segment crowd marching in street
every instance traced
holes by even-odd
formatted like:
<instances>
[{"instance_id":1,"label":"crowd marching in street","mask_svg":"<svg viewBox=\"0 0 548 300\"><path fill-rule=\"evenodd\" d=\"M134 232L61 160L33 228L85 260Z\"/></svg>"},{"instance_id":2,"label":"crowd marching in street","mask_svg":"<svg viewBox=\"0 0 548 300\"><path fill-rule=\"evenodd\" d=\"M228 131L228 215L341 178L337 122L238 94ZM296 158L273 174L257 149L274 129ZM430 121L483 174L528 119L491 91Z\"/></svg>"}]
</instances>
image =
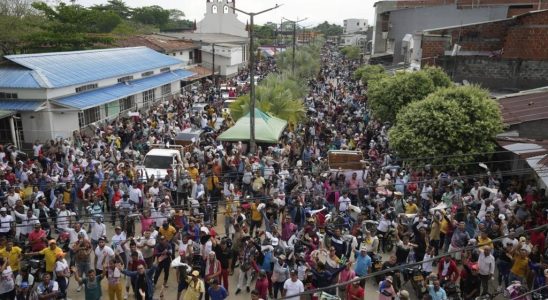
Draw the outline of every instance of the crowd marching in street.
<instances>
[{"instance_id":1,"label":"crowd marching in street","mask_svg":"<svg viewBox=\"0 0 548 300\"><path fill-rule=\"evenodd\" d=\"M70 288L82 293L87 300L134 298L138 300L159 299L170 285L175 284L178 300L225 299L245 295L250 299L363 299L367 296L383 299L491 299L500 294L512 299L548 298L548 271L546 191L528 178L494 171L469 174L444 166L423 165L411 168L391 153L387 134L390 124L383 124L371 117L367 104L367 87L351 76L360 63L346 59L329 43L321 49L321 73L308 81L309 94L303 100L308 111L306 121L287 127L277 144L259 146L255 153L248 153L246 142L217 142L216 136L236 122L222 110L221 94L208 82L130 117L122 117L94 129L75 133L73 138L36 142L27 160L20 160L14 148L0 146L0 299L66 299ZM201 128L207 133L185 148L180 167L169 171L165 178L156 178L137 167L154 144L174 144L174 136L186 128ZM363 170L330 169L327 159L329 150L361 150L364 156ZM256 70L263 77L277 71L274 58L262 61ZM247 93L249 84L230 91L231 97ZM195 103L208 103L203 110L192 110ZM228 286L231 276L237 277L237 286ZM236 79L245 80L249 75L243 70ZM224 82L228 86L236 86L235 79ZM109 226L114 227L114 235L106 235ZM222 116L222 125L215 125Z\"/></svg>"}]
</instances>

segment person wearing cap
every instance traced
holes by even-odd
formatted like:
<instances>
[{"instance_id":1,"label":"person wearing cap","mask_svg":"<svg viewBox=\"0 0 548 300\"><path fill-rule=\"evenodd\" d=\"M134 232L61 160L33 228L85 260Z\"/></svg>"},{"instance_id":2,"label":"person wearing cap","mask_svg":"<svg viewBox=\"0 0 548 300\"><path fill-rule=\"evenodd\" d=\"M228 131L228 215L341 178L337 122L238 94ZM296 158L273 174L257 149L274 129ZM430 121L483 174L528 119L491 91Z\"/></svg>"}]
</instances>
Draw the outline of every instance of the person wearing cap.
<instances>
[{"instance_id":1,"label":"person wearing cap","mask_svg":"<svg viewBox=\"0 0 548 300\"><path fill-rule=\"evenodd\" d=\"M360 277L356 276L351 280L353 280L351 284L347 285L346 298L346 300L361 300L365 299L365 292L364 288L360 285Z\"/></svg>"},{"instance_id":2,"label":"person wearing cap","mask_svg":"<svg viewBox=\"0 0 548 300\"><path fill-rule=\"evenodd\" d=\"M218 281L222 272L222 268L221 263L216 257L216 253L214 251L210 251L207 258L205 265L205 275L204 279L205 283L205 288L208 292L210 287L210 282L214 280L218 283ZM209 293L205 293L205 300L209 300ZM224 291L224 286L223 289Z\"/></svg>"},{"instance_id":3,"label":"person wearing cap","mask_svg":"<svg viewBox=\"0 0 548 300\"><path fill-rule=\"evenodd\" d=\"M356 275L361 277L366 276L369 272L372 266L372 262L371 258L368 254L367 251L367 247L361 245L360 250L358 254L355 250L355 260L356 258L354 270L356 274Z\"/></svg>"},{"instance_id":4,"label":"person wearing cap","mask_svg":"<svg viewBox=\"0 0 548 300\"><path fill-rule=\"evenodd\" d=\"M36 252L25 253L24 256L29 256L44 255L44 257L46 268L46 272L52 275L55 269L55 264L57 260L57 254L63 253L62 249L58 247L56 241L52 239L48 243L49 246L40 251Z\"/></svg>"},{"instance_id":5,"label":"person wearing cap","mask_svg":"<svg viewBox=\"0 0 548 300\"><path fill-rule=\"evenodd\" d=\"M530 270L529 265L529 260L528 256L527 249L523 247L523 243L520 241L514 249L513 252L512 266L510 270L509 281L520 281L523 285L526 281L526 277Z\"/></svg>"},{"instance_id":6,"label":"person wearing cap","mask_svg":"<svg viewBox=\"0 0 548 300\"><path fill-rule=\"evenodd\" d=\"M283 293L283 286L285 282L289 277L289 267L286 262L286 256L282 254L278 258L274 257L273 260L274 264L273 271L271 278L273 286L273 295L276 299L279 291Z\"/></svg>"},{"instance_id":7,"label":"person wearing cap","mask_svg":"<svg viewBox=\"0 0 548 300\"><path fill-rule=\"evenodd\" d=\"M297 270L293 269L290 273L290 278L285 281L283 285L282 297L286 298L288 300L299 300L300 298L301 297L295 295L298 295L304 292L304 285L302 281L298 279L298 274ZM293 296L295 297L290 297Z\"/></svg>"},{"instance_id":8,"label":"person wearing cap","mask_svg":"<svg viewBox=\"0 0 548 300\"><path fill-rule=\"evenodd\" d=\"M65 254L63 253L58 253L57 256L57 260L55 264L55 270L56 280L59 286L60 296L64 298L66 297L66 292L68 288L69 279L71 274L70 272L69 265L66 260L65 258Z\"/></svg>"},{"instance_id":9,"label":"person wearing cap","mask_svg":"<svg viewBox=\"0 0 548 300\"><path fill-rule=\"evenodd\" d=\"M15 220L14 219L11 215L7 214L7 210L5 207L1 207L3 208L0 208L0 237L6 237L6 238L10 236L12 231L12 226Z\"/></svg>"},{"instance_id":10,"label":"person wearing cap","mask_svg":"<svg viewBox=\"0 0 548 300\"><path fill-rule=\"evenodd\" d=\"M187 277L188 286L187 290L184 295L183 300L200 300L202 299L202 295L204 294L206 290L205 289L203 280L199 278L200 274L199 270L194 270L188 278Z\"/></svg>"},{"instance_id":11,"label":"person wearing cap","mask_svg":"<svg viewBox=\"0 0 548 300\"><path fill-rule=\"evenodd\" d=\"M379 285L379 295L378 299L381 300L391 300L397 295L394 288L393 284L393 280L392 276L386 276L385 280L382 281Z\"/></svg>"}]
</instances>

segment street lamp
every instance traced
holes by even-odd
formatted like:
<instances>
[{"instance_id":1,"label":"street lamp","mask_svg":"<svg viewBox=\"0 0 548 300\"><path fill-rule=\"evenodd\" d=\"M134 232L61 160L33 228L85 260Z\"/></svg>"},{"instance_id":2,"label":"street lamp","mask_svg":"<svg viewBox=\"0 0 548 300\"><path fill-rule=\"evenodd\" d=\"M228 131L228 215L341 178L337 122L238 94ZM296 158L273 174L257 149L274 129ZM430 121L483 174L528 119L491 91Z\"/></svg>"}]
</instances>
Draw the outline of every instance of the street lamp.
<instances>
[{"instance_id":1,"label":"street lamp","mask_svg":"<svg viewBox=\"0 0 548 300\"><path fill-rule=\"evenodd\" d=\"M254 39L253 35L254 17L263 13L279 8L281 5L276 4L276 6L256 13L251 12L247 12L239 9L234 6L233 9L244 14L248 15L250 18L249 37L250 35L250 48L249 52L250 56L249 60L250 76L250 84L251 88L250 91L250 152L254 154L256 146L255 137L255 104L256 100L255 95L255 54L253 48Z\"/></svg>"},{"instance_id":2,"label":"street lamp","mask_svg":"<svg viewBox=\"0 0 548 300\"><path fill-rule=\"evenodd\" d=\"M302 19L294 21L288 19L284 17L282 18L293 23L293 34L292 61L292 75L294 75L295 67L295 57L296 39L296 24L303 21L307 20L307 18Z\"/></svg>"}]
</instances>

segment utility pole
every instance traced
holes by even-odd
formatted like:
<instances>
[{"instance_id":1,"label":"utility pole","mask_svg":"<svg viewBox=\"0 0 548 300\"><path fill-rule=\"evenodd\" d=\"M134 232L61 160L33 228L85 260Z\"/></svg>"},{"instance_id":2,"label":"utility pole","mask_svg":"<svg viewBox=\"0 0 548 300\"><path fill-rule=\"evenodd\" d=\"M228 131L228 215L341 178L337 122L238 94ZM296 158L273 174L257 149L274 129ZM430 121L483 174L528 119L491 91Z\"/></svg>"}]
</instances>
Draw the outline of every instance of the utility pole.
<instances>
[{"instance_id":1,"label":"utility pole","mask_svg":"<svg viewBox=\"0 0 548 300\"><path fill-rule=\"evenodd\" d=\"M296 43L296 24L300 22L305 21L307 18L302 19L294 21L286 18L283 18L286 20L293 23L293 36L292 55L292 75L294 75L295 69L295 61Z\"/></svg>"},{"instance_id":2,"label":"utility pole","mask_svg":"<svg viewBox=\"0 0 548 300\"><path fill-rule=\"evenodd\" d=\"M255 93L255 54L253 49L254 45L253 26L254 28L254 17L263 13L276 9L282 5L276 5L276 6L256 13L243 11L233 6L233 9L244 14L248 15L250 18L249 37L250 35L249 55L250 53L249 62L250 90L250 153L255 153L256 148L255 133L255 104L256 100Z\"/></svg>"},{"instance_id":3,"label":"utility pole","mask_svg":"<svg viewBox=\"0 0 548 300\"><path fill-rule=\"evenodd\" d=\"M212 79L214 88L217 89L216 81L215 70L215 43L213 43L212 46Z\"/></svg>"}]
</instances>

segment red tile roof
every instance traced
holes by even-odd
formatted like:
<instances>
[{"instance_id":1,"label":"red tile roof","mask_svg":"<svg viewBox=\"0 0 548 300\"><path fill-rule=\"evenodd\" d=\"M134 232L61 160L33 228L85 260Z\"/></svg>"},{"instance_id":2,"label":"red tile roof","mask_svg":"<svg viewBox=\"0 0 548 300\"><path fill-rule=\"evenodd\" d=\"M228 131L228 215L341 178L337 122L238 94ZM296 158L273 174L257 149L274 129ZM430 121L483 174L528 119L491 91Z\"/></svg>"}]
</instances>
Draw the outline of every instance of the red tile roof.
<instances>
[{"instance_id":1,"label":"red tile roof","mask_svg":"<svg viewBox=\"0 0 548 300\"><path fill-rule=\"evenodd\" d=\"M532 91L525 93L520 93L499 98L499 103L501 110L504 123L508 125L514 125L537 120L548 119L548 90L540 90L538 91Z\"/></svg>"}]
</instances>

